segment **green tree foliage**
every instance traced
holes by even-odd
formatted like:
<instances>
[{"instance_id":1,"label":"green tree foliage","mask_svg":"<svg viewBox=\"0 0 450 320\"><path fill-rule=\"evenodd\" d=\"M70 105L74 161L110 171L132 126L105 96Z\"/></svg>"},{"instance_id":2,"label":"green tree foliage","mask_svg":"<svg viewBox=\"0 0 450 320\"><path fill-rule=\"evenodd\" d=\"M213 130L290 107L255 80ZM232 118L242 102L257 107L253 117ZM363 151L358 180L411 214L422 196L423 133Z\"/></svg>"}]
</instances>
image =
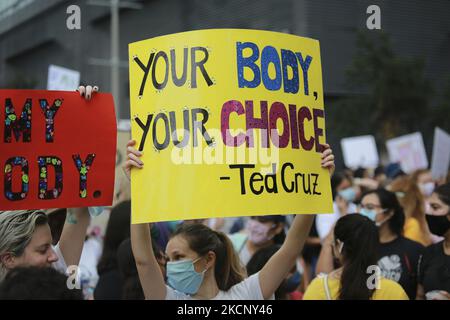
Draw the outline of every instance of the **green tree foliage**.
<instances>
[{"instance_id":1,"label":"green tree foliage","mask_svg":"<svg viewBox=\"0 0 450 320\"><path fill-rule=\"evenodd\" d=\"M398 136L419 131L423 134L427 151L431 152L434 128L436 125L450 133L450 76L443 91L436 92L430 80L425 77L425 60L421 58L410 58L397 56L393 49L388 35L382 32L361 32L357 34L356 53L347 71L347 85L351 95L338 99L333 107L327 109L327 124L328 132L332 132L331 142L336 144L341 138L358 135L370 134L375 136L380 151L384 152L386 140Z\"/></svg>"},{"instance_id":2,"label":"green tree foliage","mask_svg":"<svg viewBox=\"0 0 450 320\"><path fill-rule=\"evenodd\" d=\"M359 119L359 127L372 132L378 139L384 141L391 138L416 131L427 131L429 127L430 111L430 104L433 93L431 83L425 78L424 71L425 64L422 58L407 58L395 56L387 34L377 32L373 38L363 32L357 35L357 52L348 70L347 77L350 88L361 94L344 99L341 103L348 112L347 115L352 115Z\"/></svg>"}]
</instances>

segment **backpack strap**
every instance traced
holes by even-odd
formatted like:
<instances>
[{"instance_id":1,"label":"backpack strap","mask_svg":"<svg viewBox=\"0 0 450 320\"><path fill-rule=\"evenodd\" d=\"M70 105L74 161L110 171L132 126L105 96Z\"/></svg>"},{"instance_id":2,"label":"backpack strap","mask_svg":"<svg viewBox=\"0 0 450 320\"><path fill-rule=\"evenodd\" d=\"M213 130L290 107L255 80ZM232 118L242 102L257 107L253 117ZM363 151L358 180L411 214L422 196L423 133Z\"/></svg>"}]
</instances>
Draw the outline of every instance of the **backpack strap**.
<instances>
[{"instance_id":1,"label":"backpack strap","mask_svg":"<svg viewBox=\"0 0 450 320\"><path fill-rule=\"evenodd\" d=\"M328 283L328 274L325 274L323 280L324 287L326 295L326 300L332 300L332 299Z\"/></svg>"}]
</instances>

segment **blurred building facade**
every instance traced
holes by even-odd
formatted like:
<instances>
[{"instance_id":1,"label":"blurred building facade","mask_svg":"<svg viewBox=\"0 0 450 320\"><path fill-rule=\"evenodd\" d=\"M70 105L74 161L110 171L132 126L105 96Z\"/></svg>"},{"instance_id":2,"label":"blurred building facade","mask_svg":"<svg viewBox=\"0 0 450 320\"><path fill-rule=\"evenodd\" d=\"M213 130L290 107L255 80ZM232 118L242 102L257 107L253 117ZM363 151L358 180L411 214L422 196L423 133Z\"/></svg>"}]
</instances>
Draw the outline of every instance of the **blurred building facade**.
<instances>
[{"instance_id":1,"label":"blurred building facade","mask_svg":"<svg viewBox=\"0 0 450 320\"><path fill-rule=\"evenodd\" d=\"M320 40L326 108L332 107L334 100L348 93L345 84L345 71L355 52L356 30L366 29L367 7L373 3L381 7L381 29L390 34L395 51L401 55L413 57L418 56L426 58L426 77L439 84L450 69L450 20L448 16L450 9L450 0L423 1L419 0L402 1L330 0L158 0L127 0L142 4L142 9L120 9L120 59L125 63L120 69L120 80L121 100L119 104L119 117L125 119L129 117L128 70L126 64L128 57L128 43L156 36L190 30L209 28L248 28L287 32ZM98 84L102 91L110 91L110 67L93 63L94 59L110 59L110 8L92 4L100 0L2 0L0 6L0 88L30 87L38 89L46 89L48 65L53 64L80 71L82 83ZM72 3L81 7L81 30L70 30L66 27L67 9Z\"/></svg>"}]
</instances>

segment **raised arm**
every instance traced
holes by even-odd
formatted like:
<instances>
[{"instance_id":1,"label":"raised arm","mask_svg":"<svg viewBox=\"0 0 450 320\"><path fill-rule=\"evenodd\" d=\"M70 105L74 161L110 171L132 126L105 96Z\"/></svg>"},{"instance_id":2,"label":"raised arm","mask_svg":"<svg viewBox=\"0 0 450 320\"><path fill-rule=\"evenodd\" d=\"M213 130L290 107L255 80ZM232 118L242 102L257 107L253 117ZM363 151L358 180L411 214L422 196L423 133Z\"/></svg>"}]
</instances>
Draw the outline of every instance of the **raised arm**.
<instances>
[{"instance_id":1,"label":"raised arm","mask_svg":"<svg viewBox=\"0 0 450 320\"><path fill-rule=\"evenodd\" d=\"M333 234L334 230L334 226L333 226L330 231L327 237L325 237L324 241L323 241L319 256L316 267L316 271L315 272L316 274L323 273L330 273L334 268L334 263L332 251Z\"/></svg>"},{"instance_id":2,"label":"raised arm","mask_svg":"<svg viewBox=\"0 0 450 320\"><path fill-rule=\"evenodd\" d=\"M59 243L59 247L63 256L67 266L78 265L80 260L83 247L88 227L90 223L90 216L87 208L71 208L67 210L67 215Z\"/></svg>"},{"instance_id":3,"label":"raised arm","mask_svg":"<svg viewBox=\"0 0 450 320\"><path fill-rule=\"evenodd\" d=\"M131 239L132 249L138 272L141 285L146 299L155 300L163 300L166 296L166 285L160 268L152 249L150 230L150 224L131 224Z\"/></svg>"},{"instance_id":4,"label":"raised arm","mask_svg":"<svg viewBox=\"0 0 450 320\"><path fill-rule=\"evenodd\" d=\"M302 250L310 229L313 223L314 215L297 215L294 220L289 230L284 243L278 251L274 254L260 271L259 278L261 288L264 299L269 299L280 285L289 272L295 264L296 259ZM329 171L330 176L333 174L335 166L334 165L334 157L330 148L329 145L325 145L325 149L322 153L322 167L327 168Z\"/></svg>"},{"instance_id":5,"label":"raised arm","mask_svg":"<svg viewBox=\"0 0 450 320\"><path fill-rule=\"evenodd\" d=\"M142 288L146 299L157 300L163 300L166 296L166 288L164 279L152 248L150 229L150 224L131 224L131 239L132 249ZM141 169L143 166L143 162L138 158L143 154L133 147L137 143L133 140L130 140L127 145L127 160L124 167L125 174L130 178L130 173L133 168L137 168Z\"/></svg>"}]
</instances>

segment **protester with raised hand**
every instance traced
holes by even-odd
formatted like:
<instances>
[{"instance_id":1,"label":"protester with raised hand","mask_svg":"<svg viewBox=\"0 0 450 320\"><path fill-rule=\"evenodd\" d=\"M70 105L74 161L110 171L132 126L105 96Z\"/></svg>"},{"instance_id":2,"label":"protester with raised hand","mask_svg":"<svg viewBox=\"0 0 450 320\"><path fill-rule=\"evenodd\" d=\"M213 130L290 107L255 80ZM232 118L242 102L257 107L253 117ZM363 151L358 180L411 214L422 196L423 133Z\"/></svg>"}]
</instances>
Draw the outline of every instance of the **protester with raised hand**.
<instances>
[{"instance_id":1,"label":"protester with raised hand","mask_svg":"<svg viewBox=\"0 0 450 320\"><path fill-rule=\"evenodd\" d=\"M133 251L139 275L146 299L246 299L255 300L270 299L295 264L298 255L302 249L315 215L297 215L282 246L259 272L244 280L244 272L238 261L238 258L228 237L224 233L213 231L208 227L200 224L182 225L176 230L166 248L166 253L170 261L167 264L167 275L169 286L165 284L164 279L152 250L150 233L148 224L135 224L131 226L131 238ZM128 159L124 168L128 176L133 168L143 168L143 162L138 158L143 154L134 148L135 141L131 140L127 146ZM325 145L322 154L322 167L327 168L331 175L334 171L334 157L329 145Z\"/></svg>"},{"instance_id":2,"label":"protester with raised hand","mask_svg":"<svg viewBox=\"0 0 450 320\"><path fill-rule=\"evenodd\" d=\"M87 229L90 222L90 217L88 208L69 208L66 219L60 239L56 246L52 246L52 236L45 211L41 210L28 210L6 211L0 212L0 281L2 281L8 272L14 268L30 266L45 267L51 266L61 272L66 273L69 266L77 266L80 260ZM87 86L87 87L80 86L77 91L87 100L90 100L94 94L98 91L98 87Z\"/></svg>"}]
</instances>

